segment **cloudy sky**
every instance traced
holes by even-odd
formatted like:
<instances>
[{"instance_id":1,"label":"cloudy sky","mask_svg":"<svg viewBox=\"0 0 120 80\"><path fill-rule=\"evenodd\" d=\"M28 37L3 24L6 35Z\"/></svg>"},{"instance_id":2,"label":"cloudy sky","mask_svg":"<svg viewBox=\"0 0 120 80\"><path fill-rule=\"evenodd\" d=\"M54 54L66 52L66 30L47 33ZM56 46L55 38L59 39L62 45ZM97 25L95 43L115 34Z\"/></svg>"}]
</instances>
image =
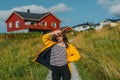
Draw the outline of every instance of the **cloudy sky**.
<instances>
[{"instance_id":1,"label":"cloudy sky","mask_svg":"<svg viewBox=\"0 0 120 80\"><path fill-rule=\"evenodd\" d=\"M106 18L118 18L120 15L120 0L1 0L0 3L0 32L6 32L6 26L5 21L13 11L17 11L26 12L28 8L29 10L30 8L31 13L38 13L51 12L61 20L61 26L72 26L86 22L92 22L97 23L101 21Z\"/></svg>"}]
</instances>

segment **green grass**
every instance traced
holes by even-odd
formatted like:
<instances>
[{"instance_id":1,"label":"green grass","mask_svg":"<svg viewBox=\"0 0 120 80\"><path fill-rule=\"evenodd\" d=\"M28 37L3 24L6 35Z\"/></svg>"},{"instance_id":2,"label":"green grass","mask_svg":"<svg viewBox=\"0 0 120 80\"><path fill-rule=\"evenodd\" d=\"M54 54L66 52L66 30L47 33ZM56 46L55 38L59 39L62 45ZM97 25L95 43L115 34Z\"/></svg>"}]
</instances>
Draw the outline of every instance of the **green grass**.
<instances>
[{"instance_id":1,"label":"green grass","mask_svg":"<svg viewBox=\"0 0 120 80\"><path fill-rule=\"evenodd\" d=\"M39 32L31 32L29 33L4 33L0 34L0 39L2 37L11 39L15 38L19 39L32 38L36 38L41 36L43 34Z\"/></svg>"},{"instance_id":2,"label":"green grass","mask_svg":"<svg viewBox=\"0 0 120 80\"><path fill-rule=\"evenodd\" d=\"M98 31L91 30L83 32L77 33L79 34L75 37L74 38L72 44L74 44L78 49L81 54L81 58L77 63L76 61L76 65L78 69L79 73L82 78L82 80L120 80L120 26L114 27L106 26L108 27L106 27L100 31L96 32Z\"/></svg>"},{"instance_id":3,"label":"green grass","mask_svg":"<svg viewBox=\"0 0 120 80\"><path fill-rule=\"evenodd\" d=\"M92 30L87 31L78 33L79 32L70 32L67 34L68 36L72 41L71 43L78 49L81 55L81 59L75 63L77 67L79 73L82 79L83 80L120 80L120 26L115 27L111 27L109 26L107 27L106 27L100 31L96 31ZM35 35L31 33L30 34L12 34L17 36L19 35L19 37L11 39L0 39L0 80L45 80L46 77L48 73L48 69L43 66L39 64L33 63L32 60L35 54L36 55L44 46L44 45L39 34L36 33ZM26 35L28 36L23 36Z\"/></svg>"},{"instance_id":4,"label":"green grass","mask_svg":"<svg viewBox=\"0 0 120 80\"><path fill-rule=\"evenodd\" d=\"M43 48L43 44L41 40L41 37L37 37L35 38L27 38L23 39L25 38L19 39L0 39L0 80L45 80L46 77L48 73L48 69L43 66L39 64L33 63L32 60L34 56L35 55Z\"/></svg>"}]
</instances>

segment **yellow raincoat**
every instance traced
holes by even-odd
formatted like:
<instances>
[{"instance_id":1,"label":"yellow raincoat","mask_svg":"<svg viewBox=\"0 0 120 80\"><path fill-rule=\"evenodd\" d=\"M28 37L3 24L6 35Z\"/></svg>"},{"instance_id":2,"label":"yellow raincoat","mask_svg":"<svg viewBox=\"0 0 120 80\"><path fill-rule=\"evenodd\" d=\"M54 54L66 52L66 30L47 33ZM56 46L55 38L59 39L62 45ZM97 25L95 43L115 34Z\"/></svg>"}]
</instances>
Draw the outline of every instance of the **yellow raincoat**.
<instances>
[{"instance_id":1,"label":"yellow raincoat","mask_svg":"<svg viewBox=\"0 0 120 80\"><path fill-rule=\"evenodd\" d=\"M43 35L43 41L45 43L46 47L42 49L39 53L33 60L34 62L37 62L42 64L50 69L50 51L47 49L53 46L53 45L56 44L56 42L54 42L51 40L51 36L48 34ZM68 61L68 65L71 72L71 68L70 68L70 62L74 62L74 61L77 61L80 58L80 55L79 52L77 51L74 46L72 46L71 44L68 44L68 48L66 48L67 60ZM42 55L42 58L41 58L41 55ZM46 58L45 60L44 58ZM49 54L48 53L49 53ZM42 54L43 54L43 55Z\"/></svg>"}]
</instances>

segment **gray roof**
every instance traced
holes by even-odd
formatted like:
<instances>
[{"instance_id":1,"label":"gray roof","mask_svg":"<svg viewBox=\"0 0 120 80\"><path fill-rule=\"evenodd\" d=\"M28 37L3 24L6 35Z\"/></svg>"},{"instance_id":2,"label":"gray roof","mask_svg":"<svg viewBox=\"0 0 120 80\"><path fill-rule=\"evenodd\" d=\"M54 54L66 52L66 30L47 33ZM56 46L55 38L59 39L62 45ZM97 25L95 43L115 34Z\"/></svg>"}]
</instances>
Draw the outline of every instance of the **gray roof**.
<instances>
[{"instance_id":1,"label":"gray roof","mask_svg":"<svg viewBox=\"0 0 120 80\"><path fill-rule=\"evenodd\" d=\"M95 26L95 24L91 22L88 22L84 23L73 26L73 28L81 26Z\"/></svg>"},{"instance_id":2,"label":"gray roof","mask_svg":"<svg viewBox=\"0 0 120 80\"><path fill-rule=\"evenodd\" d=\"M104 19L108 21L115 22L120 21L120 19Z\"/></svg>"},{"instance_id":3,"label":"gray roof","mask_svg":"<svg viewBox=\"0 0 120 80\"><path fill-rule=\"evenodd\" d=\"M40 14L33 13L23 12L13 11L16 13L20 16L26 20L30 20L28 19L32 20L30 19L39 20L45 16L49 14L49 12Z\"/></svg>"}]
</instances>

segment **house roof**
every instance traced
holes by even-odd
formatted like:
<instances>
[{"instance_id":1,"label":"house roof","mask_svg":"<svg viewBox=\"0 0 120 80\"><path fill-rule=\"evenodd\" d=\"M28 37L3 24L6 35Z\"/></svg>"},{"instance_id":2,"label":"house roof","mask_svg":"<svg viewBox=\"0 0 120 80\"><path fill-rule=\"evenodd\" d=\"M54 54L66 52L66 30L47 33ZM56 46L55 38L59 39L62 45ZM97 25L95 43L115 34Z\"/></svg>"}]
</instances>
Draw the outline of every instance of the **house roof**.
<instances>
[{"instance_id":1,"label":"house roof","mask_svg":"<svg viewBox=\"0 0 120 80\"><path fill-rule=\"evenodd\" d=\"M96 25L95 23L95 26L99 26L100 24L101 23L97 23Z\"/></svg>"},{"instance_id":2,"label":"house roof","mask_svg":"<svg viewBox=\"0 0 120 80\"><path fill-rule=\"evenodd\" d=\"M104 19L108 21L115 22L120 21L120 19Z\"/></svg>"},{"instance_id":3,"label":"house roof","mask_svg":"<svg viewBox=\"0 0 120 80\"><path fill-rule=\"evenodd\" d=\"M67 30L72 30L72 28L68 26L63 26L65 27L61 27L61 28L63 31L69 29Z\"/></svg>"},{"instance_id":4,"label":"house roof","mask_svg":"<svg viewBox=\"0 0 120 80\"><path fill-rule=\"evenodd\" d=\"M73 26L73 28L81 26L95 26L95 24L91 22L87 22L85 23L79 24L75 26Z\"/></svg>"},{"instance_id":5,"label":"house roof","mask_svg":"<svg viewBox=\"0 0 120 80\"><path fill-rule=\"evenodd\" d=\"M22 12L14 11L14 13L26 20L32 20L30 19L35 20L39 20L49 14L50 14L50 12L39 14L34 13Z\"/></svg>"},{"instance_id":6,"label":"house roof","mask_svg":"<svg viewBox=\"0 0 120 80\"><path fill-rule=\"evenodd\" d=\"M35 13L25 12L14 11L11 15L14 13L20 17L25 20L31 20L38 21L42 19L50 14L53 14L50 12L39 14ZM11 17L9 15L9 17L6 21ZM58 19L60 21L56 16L55 15L56 19Z\"/></svg>"}]
</instances>

